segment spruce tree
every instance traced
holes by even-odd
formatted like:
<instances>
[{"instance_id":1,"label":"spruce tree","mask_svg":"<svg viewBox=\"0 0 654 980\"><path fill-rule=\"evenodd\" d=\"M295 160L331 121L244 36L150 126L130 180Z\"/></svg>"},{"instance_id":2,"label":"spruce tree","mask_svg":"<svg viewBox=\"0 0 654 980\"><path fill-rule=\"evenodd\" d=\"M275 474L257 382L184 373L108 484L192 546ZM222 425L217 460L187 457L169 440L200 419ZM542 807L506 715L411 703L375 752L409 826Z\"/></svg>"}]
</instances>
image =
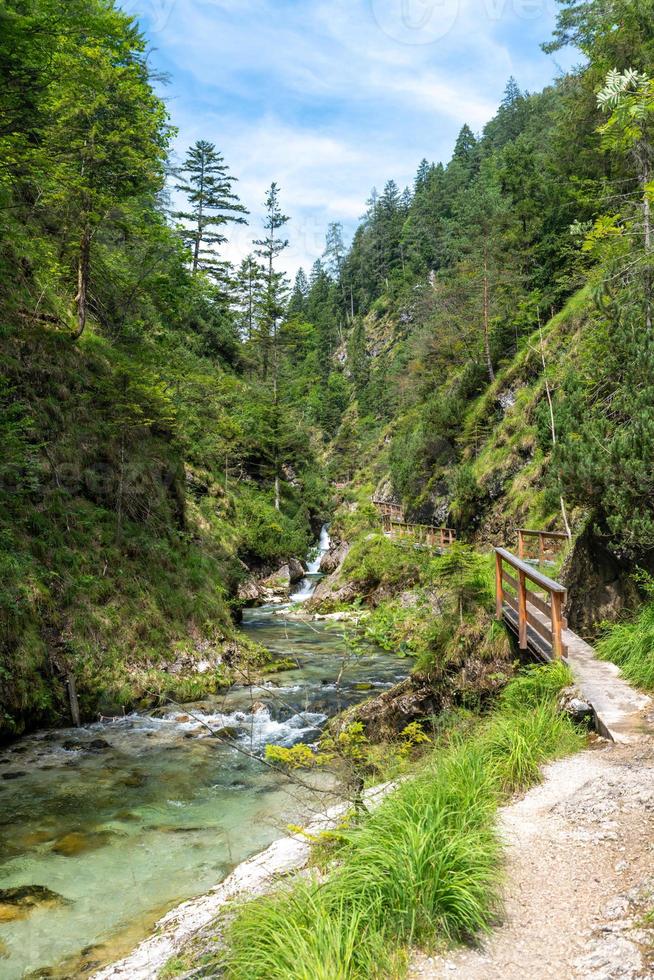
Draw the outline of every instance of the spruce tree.
<instances>
[{"instance_id":1,"label":"spruce tree","mask_svg":"<svg viewBox=\"0 0 654 980\"><path fill-rule=\"evenodd\" d=\"M181 178L174 188L185 194L189 203L189 210L174 212L174 217L190 224L183 232L185 240L190 244L192 253L191 266L194 275L201 269L222 280L225 275L225 263L219 260L215 246L224 244L228 240L221 230L228 223L247 224L245 216L249 213L232 189L237 178L231 176L223 157L209 141L199 140L188 150L186 158L179 171Z\"/></svg>"},{"instance_id":2,"label":"spruce tree","mask_svg":"<svg viewBox=\"0 0 654 980\"><path fill-rule=\"evenodd\" d=\"M300 267L295 278L293 290L289 302L287 311L290 316L302 316L306 314L307 299L309 288L309 283L304 269Z\"/></svg>"},{"instance_id":3,"label":"spruce tree","mask_svg":"<svg viewBox=\"0 0 654 980\"><path fill-rule=\"evenodd\" d=\"M256 256L261 259L263 284L259 306L259 329L261 352L261 368L263 379L272 381L272 455L276 509L280 510L280 493L281 453L280 433L282 426L279 397L279 321L285 311L285 305L288 289L288 280L285 274L275 268L275 263L288 244L288 240L281 238L278 233L290 219L281 210L278 185L274 181L268 190L265 201L264 238L255 240Z\"/></svg>"},{"instance_id":4,"label":"spruce tree","mask_svg":"<svg viewBox=\"0 0 654 980\"><path fill-rule=\"evenodd\" d=\"M240 335L242 340L251 341L255 332L257 299L262 283L262 268L253 255L249 254L240 264L235 274L235 292L238 315L237 321Z\"/></svg>"}]
</instances>

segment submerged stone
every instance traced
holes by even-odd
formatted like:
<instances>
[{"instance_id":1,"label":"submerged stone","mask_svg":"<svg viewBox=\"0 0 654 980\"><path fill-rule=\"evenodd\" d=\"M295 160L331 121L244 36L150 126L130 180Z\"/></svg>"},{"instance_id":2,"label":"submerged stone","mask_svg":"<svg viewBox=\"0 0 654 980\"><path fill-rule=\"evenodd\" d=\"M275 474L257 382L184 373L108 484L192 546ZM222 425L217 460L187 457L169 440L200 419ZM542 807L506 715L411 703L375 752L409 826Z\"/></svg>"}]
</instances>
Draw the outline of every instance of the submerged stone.
<instances>
[{"instance_id":1,"label":"submerged stone","mask_svg":"<svg viewBox=\"0 0 654 980\"><path fill-rule=\"evenodd\" d=\"M102 751L111 748L111 744L102 738L95 738L88 743L88 748L94 751Z\"/></svg>"},{"instance_id":2,"label":"submerged stone","mask_svg":"<svg viewBox=\"0 0 654 980\"><path fill-rule=\"evenodd\" d=\"M43 830L29 832L20 838L20 843L25 847L30 847L51 841L55 835L50 831Z\"/></svg>"},{"instance_id":3,"label":"submerged stone","mask_svg":"<svg viewBox=\"0 0 654 980\"><path fill-rule=\"evenodd\" d=\"M57 840L52 848L53 852L63 856L72 857L99 849L107 844L111 838L111 834L107 832L94 832L86 833L77 831L73 831L64 835Z\"/></svg>"},{"instance_id":4,"label":"submerged stone","mask_svg":"<svg viewBox=\"0 0 654 980\"><path fill-rule=\"evenodd\" d=\"M23 777L28 774L24 771L11 771L2 773L1 778L5 780L12 780L17 779Z\"/></svg>"},{"instance_id":5,"label":"submerged stone","mask_svg":"<svg viewBox=\"0 0 654 980\"><path fill-rule=\"evenodd\" d=\"M36 907L51 907L60 905L69 904L69 901L59 894L42 885L28 885L4 889L0 889L0 924L26 918Z\"/></svg>"},{"instance_id":6,"label":"submerged stone","mask_svg":"<svg viewBox=\"0 0 654 980\"><path fill-rule=\"evenodd\" d=\"M127 787L142 787L146 782L148 777L146 773L138 771L133 771L120 780L121 784Z\"/></svg>"}]
</instances>

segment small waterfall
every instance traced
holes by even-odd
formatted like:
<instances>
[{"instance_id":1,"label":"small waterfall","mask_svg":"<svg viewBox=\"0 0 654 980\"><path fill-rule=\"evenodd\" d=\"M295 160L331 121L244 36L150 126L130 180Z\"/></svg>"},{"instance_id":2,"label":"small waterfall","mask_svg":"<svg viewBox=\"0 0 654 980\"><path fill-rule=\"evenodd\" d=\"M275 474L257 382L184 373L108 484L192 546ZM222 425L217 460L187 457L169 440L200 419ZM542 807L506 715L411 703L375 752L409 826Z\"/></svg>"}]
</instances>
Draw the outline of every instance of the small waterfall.
<instances>
[{"instance_id":1,"label":"small waterfall","mask_svg":"<svg viewBox=\"0 0 654 980\"><path fill-rule=\"evenodd\" d=\"M331 543L327 523L321 529L317 548L312 549L306 560L307 564L307 575L300 581L298 589L290 598L292 602L302 602L307 600L313 593L321 576L319 571L322 558L329 549Z\"/></svg>"}]
</instances>

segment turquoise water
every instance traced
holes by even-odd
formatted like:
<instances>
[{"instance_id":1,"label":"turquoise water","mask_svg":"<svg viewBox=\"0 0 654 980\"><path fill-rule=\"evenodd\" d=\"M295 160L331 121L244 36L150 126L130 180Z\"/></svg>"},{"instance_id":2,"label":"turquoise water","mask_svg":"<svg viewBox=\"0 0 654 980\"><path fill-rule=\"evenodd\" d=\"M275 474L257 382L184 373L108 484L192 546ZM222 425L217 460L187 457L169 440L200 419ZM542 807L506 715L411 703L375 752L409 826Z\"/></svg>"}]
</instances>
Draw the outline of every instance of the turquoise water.
<instances>
[{"instance_id":1,"label":"turquoise water","mask_svg":"<svg viewBox=\"0 0 654 980\"><path fill-rule=\"evenodd\" d=\"M181 901L204 892L223 879L234 866L285 833L287 824L301 821L333 801L324 783L313 792L298 788L260 762L266 743L288 745L315 741L327 717L400 679L407 672L402 661L373 649L356 658L349 654L338 624L291 622L265 609L249 612L242 628L277 655L294 659L298 666L252 689L243 689L170 711L130 715L118 721L74 729L40 732L0 751L0 890L41 884L55 893L48 902L23 910L23 918L14 918L15 906L0 903L0 978L10 980L27 976L80 977L125 953L140 940L163 912ZM225 731L225 742L210 737L203 723Z\"/></svg>"}]
</instances>

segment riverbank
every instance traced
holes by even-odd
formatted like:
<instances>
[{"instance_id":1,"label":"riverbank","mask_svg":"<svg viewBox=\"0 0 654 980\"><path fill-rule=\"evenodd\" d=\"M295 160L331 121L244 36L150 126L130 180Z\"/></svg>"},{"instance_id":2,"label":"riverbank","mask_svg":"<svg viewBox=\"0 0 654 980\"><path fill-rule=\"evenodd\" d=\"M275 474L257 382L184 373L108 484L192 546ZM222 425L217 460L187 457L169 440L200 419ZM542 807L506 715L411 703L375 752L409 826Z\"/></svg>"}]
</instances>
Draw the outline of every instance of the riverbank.
<instances>
[{"instance_id":1,"label":"riverbank","mask_svg":"<svg viewBox=\"0 0 654 980\"><path fill-rule=\"evenodd\" d=\"M22 739L0 752L0 783L3 801L0 865L3 889L33 886L49 887L62 901L39 904L0 923L0 941L4 942L0 971L4 979L16 980L31 970L49 969L55 978L86 974L124 955L148 933L158 918L182 901L209 891L239 864L284 834L288 825L310 821L315 812L338 800L322 773L308 776L303 789L263 763L265 744L288 746L316 741L328 717L405 677L408 663L368 646L354 658L338 628L292 622L261 609L247 612L242 628L246 636L269 649L272 658L286 667L255 686L232 689L230 693L76 729L43 731Z\"/></svg>"},{"instance_id":2,"label":"riverbank","mask_svg":"<svg viewBox=\"0 0 654 980\"><path fill-rule=\"evenodd\" d=\"M93 975L91 980L152 980L163 966L205 927L212 923L228 903L264 894L277 886L283 877L296 873L307 865L312 855L312 841L319 835L336 827L349 810L350 803L338 803L316 817L298 833L278 839L264 851L240 865L218 886L202 897L188 902L174 909L156 923L153 935L138 946L130 955ZM363 795L368 809L374 809L394 787L393 782L371 788Z\"/></svg>"},{"instance_id":3,"label":"riverbank","mask_svg":"<svg viewBox=\"0 0 654 980\"><path fill-rule=\"evenodd\" d=\"M498 802L540 780L540 764L581 747L585 738L556 707L559 689L569 678L562 668L541 668L511 682L490 717L476 719L465 711L444 720L433 750L409 777L374 812L341 829L328 853L321 852L318 870L275 889L270 896L249 901L212 924L199 944L167 965L166 977L196 971L199 976L227 975L231 980L279 980L293 976L347 976L353 980L403 976L408 942L419 939L439 942L488 930L497 915L501 877L501 850L494 824Z\"/></svg>"}]
</instances>

